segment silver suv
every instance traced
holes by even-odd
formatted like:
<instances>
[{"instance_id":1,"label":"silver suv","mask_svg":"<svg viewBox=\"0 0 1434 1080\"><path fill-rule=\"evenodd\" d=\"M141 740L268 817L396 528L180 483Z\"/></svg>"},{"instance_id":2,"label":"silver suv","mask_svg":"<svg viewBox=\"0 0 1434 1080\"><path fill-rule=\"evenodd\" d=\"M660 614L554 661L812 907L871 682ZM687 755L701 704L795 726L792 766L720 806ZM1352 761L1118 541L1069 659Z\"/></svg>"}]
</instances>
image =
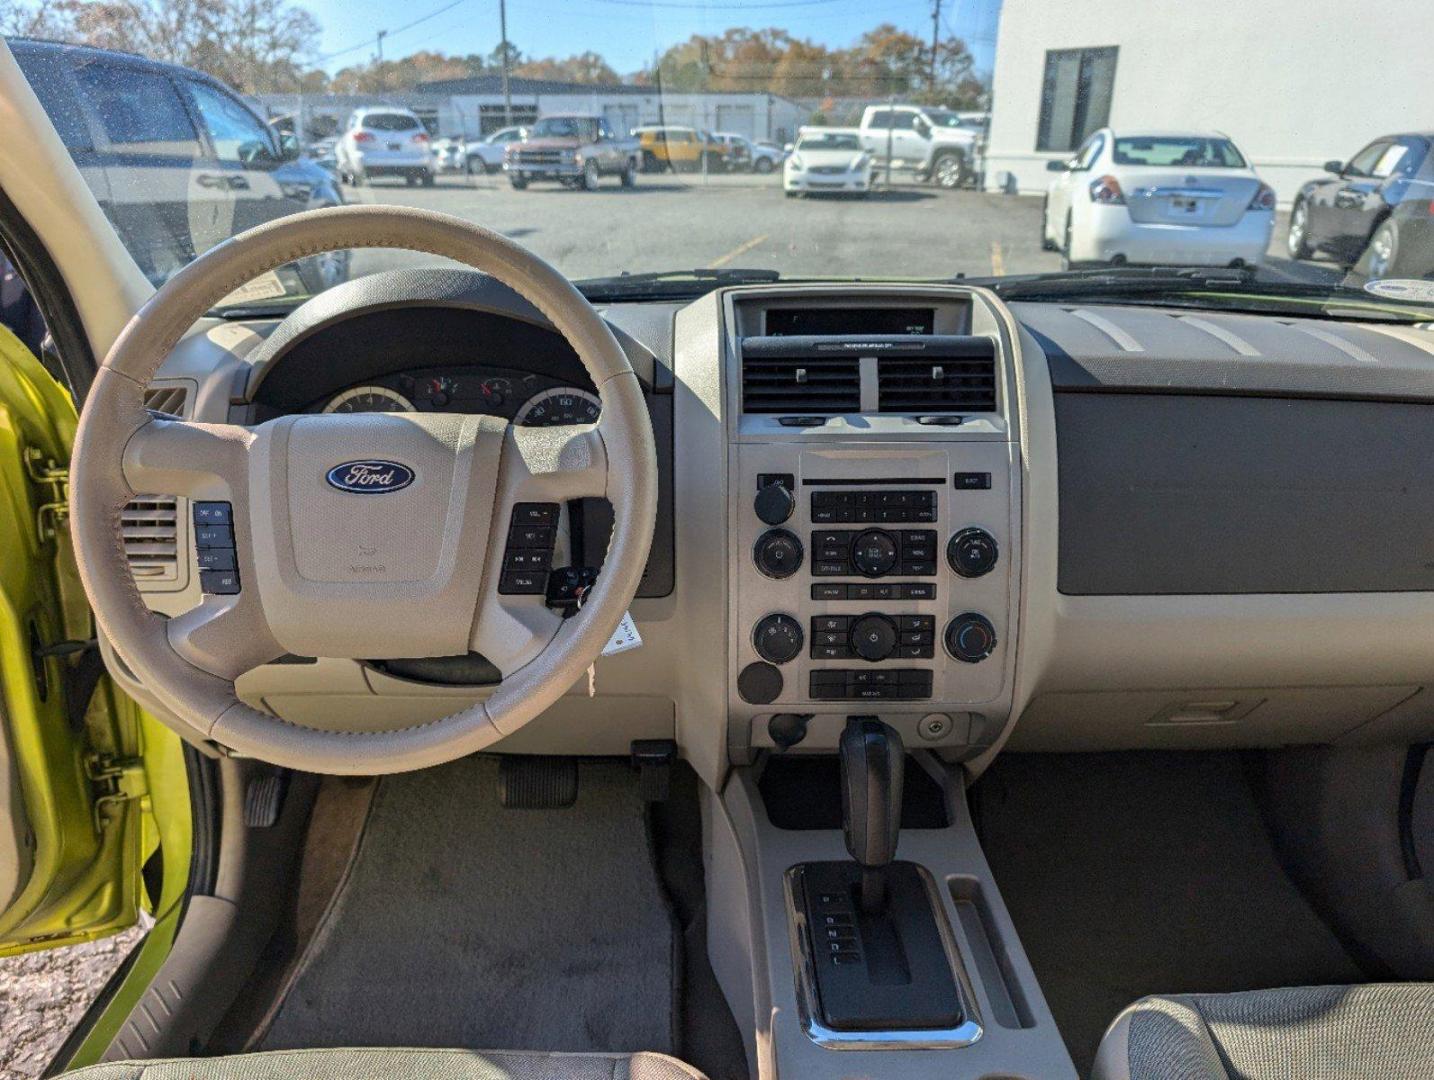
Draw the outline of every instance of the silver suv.
<instances>
[{"instance_id":1,"label":"silver suv","mask_svg":"<svg viewBox=\"0 0 1434 1080\"><path fill-rule=\"evenodd\" d=\"M360 108L351 115L347 128L338 143L336 153L341 179L354 185L382 176L403 177L410 187L419 183L431 187L435 181L435 168L431 152L430 135L418 116L409 110L391 107Z\"/></svg>"}]
</instances>

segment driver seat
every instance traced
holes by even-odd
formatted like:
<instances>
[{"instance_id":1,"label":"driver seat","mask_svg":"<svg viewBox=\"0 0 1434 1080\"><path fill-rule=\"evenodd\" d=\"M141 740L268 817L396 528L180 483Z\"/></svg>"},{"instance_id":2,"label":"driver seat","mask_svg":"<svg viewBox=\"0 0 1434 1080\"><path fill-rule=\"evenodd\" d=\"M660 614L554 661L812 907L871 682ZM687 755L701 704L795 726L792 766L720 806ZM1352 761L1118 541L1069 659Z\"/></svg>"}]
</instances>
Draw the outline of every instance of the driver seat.
<instances>
[{"instance_id":1,"label":"driver seat","mask_svg":"<svg viewBox=\"0 0 1434 1080\"><path fill-rule=\"evenodd\" d=\"M707 1080L698 1070L664 1054L642 1052L633 1054L577 1053L525 1051L482 1051L453 1049L341 1048L329 1049L284 1050L210 1058L184 1058L114 1062L90 1066L64 1075L82 1080L368 1080L578 1080Z\"/></svg>"}]
</instances>

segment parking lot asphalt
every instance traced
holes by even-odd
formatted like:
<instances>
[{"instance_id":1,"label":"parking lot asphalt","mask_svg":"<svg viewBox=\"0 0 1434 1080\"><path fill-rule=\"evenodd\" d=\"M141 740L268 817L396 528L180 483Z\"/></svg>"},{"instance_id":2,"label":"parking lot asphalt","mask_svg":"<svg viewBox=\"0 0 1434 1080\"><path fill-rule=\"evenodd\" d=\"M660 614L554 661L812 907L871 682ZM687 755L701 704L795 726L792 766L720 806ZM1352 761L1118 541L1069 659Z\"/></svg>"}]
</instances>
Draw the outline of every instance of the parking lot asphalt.
<instances>
[{"instance_id":1,"label":"parking lot asphalt","mask_svg":"<svg viewBox=\"0 0 1434 1080\"><path fill-rule=\"evenodd\" d=\"M1040 247L1042 197L941 190L929 185L896 184L865 199L783 197L779 175L696 176L690 175L640 175L631 190L605 178L599 192L570 191L555 184L535 184L524 191L513 190L504 176L440 176L434 188L410 188L394 180L344 190L351 203L383 202L440 210L483 224L523 243L573 278L635 272L729 266L778 269L784 277L829 276L947 277L959 273L975 276L1059 270L1059 256ZM1272 276L1305 281L1339 280L1340 272L1332 263L1291 262L1283 253L1287 214L1279 213L1266 272ZM433 261L418 254L367 250L355 254L353 274Z\"/></svg>"}]
</instances>

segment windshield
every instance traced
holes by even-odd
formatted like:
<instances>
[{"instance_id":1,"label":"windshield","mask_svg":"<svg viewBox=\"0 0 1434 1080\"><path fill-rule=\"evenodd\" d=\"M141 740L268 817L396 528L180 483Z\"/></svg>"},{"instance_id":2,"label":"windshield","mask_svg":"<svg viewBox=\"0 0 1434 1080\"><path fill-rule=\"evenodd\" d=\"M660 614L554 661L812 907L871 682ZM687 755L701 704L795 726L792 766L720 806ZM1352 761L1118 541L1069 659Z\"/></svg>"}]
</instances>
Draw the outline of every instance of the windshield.
<instances>
[{"instance_id":1,"label":"windshield","mask_svg":"<svg viewBox=\"0 0 1434 1080\"><path fill-rule=\"evenodd\" d=\"M814 150L855 151L860 150L862 146L859 136L852 134L816 132L818 133L803 133L797 144L797 149Z\"/></svg>"},{"instance_id":2,"label":"windshield","mask_svg":"<svg viewBox=\"0 0 1434 1080\"><path fill-rule=\"evenodd\" d=\"M595 297L689 295L731 281L875 279L1003 282L1002 294L1282 310L1434 320L1434 174L1427 69L1419 49L1390 47L1434 34L1434 4L1400 0L1397 12L1347 6L1317 19L1289 18L1288 4L1196 5L1180 0L1101 4L1088 0L985 0L864 4L857 0L562 0L494 5L457 0L182 0L130 3L12 0L0 6L0 30L112 227L147 279L159 284L214 243L290 213L343 204L392 204L453 214L516 238ZM437 262L423 253L363 250L311 257L245 288L237 301L282 307L367 275ZM1330 65L1330 40L1350 63Z\"/></svg>"},{"instance_id":3,"label":"windshield","mask_svg":"<svg viewBox=\"0 0 1434 1080\"><path fill-rule=\"evenodd\" d=\"M1245 168L1245 159L1228 139L1215 138L1166 136L1148 137L1119 137L1115 138L1113 158L1116 164L1190 168Z\"/></svg>"}]
</instances>

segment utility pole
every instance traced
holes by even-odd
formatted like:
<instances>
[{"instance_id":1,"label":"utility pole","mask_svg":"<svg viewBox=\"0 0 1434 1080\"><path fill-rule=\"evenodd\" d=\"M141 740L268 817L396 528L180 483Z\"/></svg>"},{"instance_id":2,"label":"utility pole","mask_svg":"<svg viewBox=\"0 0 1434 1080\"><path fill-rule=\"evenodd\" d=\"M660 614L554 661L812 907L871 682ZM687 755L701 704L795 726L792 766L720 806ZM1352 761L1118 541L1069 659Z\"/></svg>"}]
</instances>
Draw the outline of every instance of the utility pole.
<instances>
[{"instance_id":1,"label":"utility pole","mask_svg":"<svg viewBox=\"0 0 1434 1080\"><path fill-rule=\"evenodd\" d=\"M512 105L510 85L510 51L506 31L506 0L500 0L500 43L502 70L502 87L504 103L504 127L512 126Z\"/></svg>"},{"instance_id":2,"label":"utility pole","mask_svg":"<svg viewBox=\"0 0 1434 1080\"><path fill-rule=\"evenodd\" d=\"M388 32L385 30L379 30L376 35L377 53L377 73L379 78L381 90L386 90L386 75L383 69L383 41Z\"/></svg>"},{"instance_id":3,"label":"utility pole","mask_svg":"<svg viewBox=\"0 0 1434 1080\"><path fill-rule=\"evenodd\" d=\"M929 80L929 91L932 97L932 104L936 104L935 97L937 78L937 56L939 44L939 28L942 0L933 0L933 6L932 21L933 25Z\"/></svg>"}]
</instances>

